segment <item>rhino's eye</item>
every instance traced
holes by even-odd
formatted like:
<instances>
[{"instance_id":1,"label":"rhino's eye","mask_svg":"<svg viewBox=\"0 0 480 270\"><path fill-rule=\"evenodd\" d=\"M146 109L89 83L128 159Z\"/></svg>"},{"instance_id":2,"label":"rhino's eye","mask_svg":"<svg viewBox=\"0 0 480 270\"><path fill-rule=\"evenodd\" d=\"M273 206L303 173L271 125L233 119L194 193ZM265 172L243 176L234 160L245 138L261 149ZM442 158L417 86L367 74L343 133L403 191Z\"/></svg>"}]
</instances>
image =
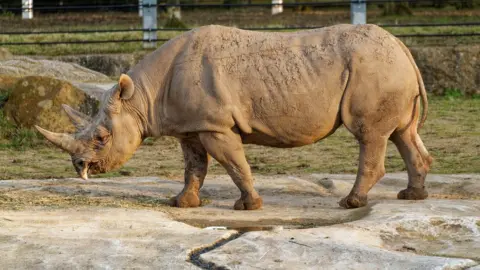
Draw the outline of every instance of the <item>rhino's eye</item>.
<instances>
[{"instance_id":1,"label":"rhino's eye","mask_svg":"<svg viewBox=\"0 0 480 270\"><path fill-rule=\"evenodd\" d=\"M84 162L83 160L78 160L74 163L76 164L78 168L83 168L85 163Z\"/></svg>"}]
</instances>

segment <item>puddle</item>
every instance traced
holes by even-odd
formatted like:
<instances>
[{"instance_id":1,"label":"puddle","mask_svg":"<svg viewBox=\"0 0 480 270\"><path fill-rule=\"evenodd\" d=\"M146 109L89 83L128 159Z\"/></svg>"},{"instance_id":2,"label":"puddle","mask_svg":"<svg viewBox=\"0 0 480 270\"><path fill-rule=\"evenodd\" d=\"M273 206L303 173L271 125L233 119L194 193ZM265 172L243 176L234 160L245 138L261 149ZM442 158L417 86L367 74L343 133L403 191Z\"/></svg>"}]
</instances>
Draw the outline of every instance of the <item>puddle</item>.
<instances>
[{"instance_id":1,"label":"puddle","mask_svg":"<svg viewBox=\"0 0 480 270\"><path fill-rule=\"evenodd\" d=\"M195 214L189 213L187 214L177 209L171 209L174 211L169 211L174 220L188 224L195 227L202 228L210 227L219 229L220 227L239 231L264 231L281 226L286 229L303 229L340 224L359 220L369 215L375 203L372 203L364 207L355 209L332 209L329 211L339 213L325 218L304 218L296 217L290 218L287 216L282 216L281 212L277 210L273 213L267 214L273 218L258 218L257 213L238 211L225 212L221 218L211 213L203 213L202 216L206 216L210 218L191 218L188 216L195 216ZM175 212L182 212L181 215ZM228 219L225 217L232 217Z\"/></svg>"}]
</instances>

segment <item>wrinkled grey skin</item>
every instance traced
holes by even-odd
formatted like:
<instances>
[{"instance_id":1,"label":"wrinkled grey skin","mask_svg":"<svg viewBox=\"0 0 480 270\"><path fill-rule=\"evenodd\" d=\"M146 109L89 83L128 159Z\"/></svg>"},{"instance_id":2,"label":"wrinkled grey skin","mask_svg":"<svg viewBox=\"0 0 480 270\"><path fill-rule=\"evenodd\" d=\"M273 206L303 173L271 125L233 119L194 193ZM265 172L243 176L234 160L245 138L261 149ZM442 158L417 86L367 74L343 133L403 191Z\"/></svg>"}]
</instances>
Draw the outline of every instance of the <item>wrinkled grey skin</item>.
<instances>
[{"instance_id":1,"label":"wrinkled grey skin","mask_svg":"<svg viewBox=\"0 0 480 270\"><path fill-rule=\"evenodd\" d=\"M263 33L218 26L201 27L188 32L168 42L146 57L130 71L120 77L118 84L104 95L100 112L91 119L66 106L65 110L79 130L74 135L54 133L38 128L46 138L71 154L73 164L78 174L85 179L91 174L108 171L119 167L127 161L145 137L174 136L180 140L185 160L185 186L182 192L172 200L172 204L181 207L195 207L200 205L199 192L207 172L209 158L213 157L223 165L241 192L241 196L233 208L250 210L261 208L262 199L253 187L253 178L243 150L243 144L248 143L277 147L295 147L314 143L330 135L342 124L356 137L360 145L359 169L356 182L350 194L339 203L347 209L366 205L368 192L385 173L384 162L387 140L394 141L406 164L409 177L409 186L398 194L398 199L426 199L424 180L432 161L417 132L417 122L422 125L425 120L428 105L422 79L410 53L403 43L382 29L372 25L339 25L319 29L289 33ZM425 109L420 119L420 99Z\"/></svg>"}]
</instances>

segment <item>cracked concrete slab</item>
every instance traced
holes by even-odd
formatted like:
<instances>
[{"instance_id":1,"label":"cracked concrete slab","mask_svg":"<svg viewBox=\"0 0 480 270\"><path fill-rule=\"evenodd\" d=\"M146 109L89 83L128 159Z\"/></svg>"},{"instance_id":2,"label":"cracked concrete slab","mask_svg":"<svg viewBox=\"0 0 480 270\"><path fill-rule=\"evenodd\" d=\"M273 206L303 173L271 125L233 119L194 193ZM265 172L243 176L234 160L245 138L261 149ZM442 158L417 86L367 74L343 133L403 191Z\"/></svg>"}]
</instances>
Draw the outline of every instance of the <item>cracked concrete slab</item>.
<instances>
[{"instance_id":1,"label":"cracked concrete slab","mask_svg":"<svg viewBox=\"0 0 480 270\"><path fill-rule=\"evenodd\" d=\"M75 179L25 180L0 180L0 263L8 269L27 269L92 268L96 269L129 268L191 269L201 267L225 266L232 269L306 269L310 268L341 269L476 269L480 259L480 175L429 175L426 183L431 197L425 201L396 201L396 193L407 186L407 175L403 174L389 174L369 192L369 206L346 211L338 206L338 201L349 192L355 179L354 175L317 174L297 176L257 176L255 186L264 199L264 208L256 211L235 211L231 208L240 193L229 177L224 175L207 177L201 195L204 205L200 208L180 209L167 206L168 200L182 189L183 183L177 180L166 180L153 177L80 180ZM194 250L199 261L195 264L187 261L188 254ZM200 229L206 226L223 226L231 230L218 230ZM237 239L222 240L236 233L233 228L241 232Z\"/></svg>"},{"instance_id":2,"label":"cracked concrete slab","mask_svg":"<svg viewBox=\"0 0 480 270\"><path fill-rule=\"evenodd\" d=\"M79 208L75 209L56 209L52 210L40 209L25 211L0 211L0 260L2 269L118 269L131 268L170 269L200 269L187 261L190 252L197 248L201 248L210 245L223 238L229 237L235 231L220 231L199 229L179 222L174 221L165 214L157 211L124 209L92 208Z\"/></svg>"},{"instance_id":3,"label":"cracked concrete slab","mask_svg":"<svg viewBox=\"0 0 480 270\"><path fill-rule=\"evenodd\" d=\"M318 269L319 265L324 269L461 269L478 265L480 260L480 203L473 201L432 200L413 203L401 201L383 202L374 205L367 216L359 220L347 223L309 229L251 232L247 233L219 248L201 256L204 261L218 262L230 269Z\"/></svg>"}]
</instances>

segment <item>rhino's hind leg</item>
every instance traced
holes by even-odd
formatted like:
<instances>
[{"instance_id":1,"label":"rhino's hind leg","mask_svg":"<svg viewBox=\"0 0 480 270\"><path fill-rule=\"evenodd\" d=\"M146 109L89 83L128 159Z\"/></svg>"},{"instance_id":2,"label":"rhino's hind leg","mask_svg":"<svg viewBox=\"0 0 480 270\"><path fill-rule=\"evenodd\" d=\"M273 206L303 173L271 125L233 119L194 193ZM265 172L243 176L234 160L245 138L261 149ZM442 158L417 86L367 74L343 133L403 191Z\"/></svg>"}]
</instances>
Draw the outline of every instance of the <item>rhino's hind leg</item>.
<instances>
[{"instance_id":1,"label":"rhino's hind leg","mask_svg":"<svg viewBox=\"0 0 480 270\"><path fill-rule=\"evenodd\" d=\"M254 188L253 185L253 179L250 168L247 162L244 151L242 142L240 136L232 131L229 131L224 133L210 132L204 132L199 135L201 141L207 152L221 164L227 171L230 176L241 192L241 197L235 202L234 209L237 210L254 210L260 208L262 205L262 199Z\"/></svg>"},{"instance_id":2,"label":"rhino's hind leg","mask_svg":"<svg viewBox=\"0 0 480 270\"><path fill-rule=\"evenodd\" d=\"M192 207L197 207L201 205L201 201L199 195L199 191L203 184L205 176L206 176L208 167L208 160L209 158L206 150L197 138L193 139L185 139L181 141L181 145L184 156L185 168L184 179L185 177L185 185L183 189L176 197L172 198L171 205L183 208Z\"/></svg>"},{"instance_id":3,"label":"rhino's hind leg","mask_svg":"<svg viewBox=\"0 0 480 270\"><path fill-rule=\"evenodd\" d=\"M415 200L422 200L429 197L424 185L425 179L433 159L428 153L423 144L416 130L416 126L412 125L411 127L401 132L394 132L390 138L397 147L406 165L408 173L408 187L397 194L398 199Z\"/></svg>"},{"instance_id":4,"label":"rhino's hind leg","mask_svg":"<svg viewBox=\"0 0 480 270\"><path fill-rule=\"evenodd\" d=\"M387 143L387 139L382 136L373 136L375 137L364 138L359 140L360 146L359 166L355 183L349 195L341 200L339 204L345 208L356 208L364 206L367 204L367 193L385 174L384 162Z\"/></svg>"}]
</instances>

